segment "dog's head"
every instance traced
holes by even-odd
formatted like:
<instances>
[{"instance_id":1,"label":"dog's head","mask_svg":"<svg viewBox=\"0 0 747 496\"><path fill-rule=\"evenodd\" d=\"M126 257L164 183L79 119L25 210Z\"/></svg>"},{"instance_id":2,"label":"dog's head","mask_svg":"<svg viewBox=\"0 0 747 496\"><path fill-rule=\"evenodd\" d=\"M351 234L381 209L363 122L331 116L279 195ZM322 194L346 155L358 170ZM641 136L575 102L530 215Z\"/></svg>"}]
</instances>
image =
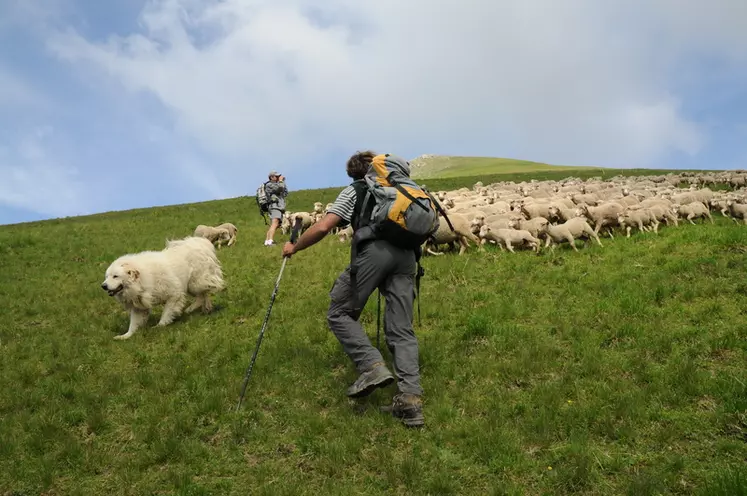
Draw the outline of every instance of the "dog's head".
<instances>
[{"instance_id":1,"label":"dog's head","mask_svg":"<svg viewBox=\"0 0 747 496\"><path fill-rule=\"evenodd\" d=\"M109 296L115 296L125 289L130 284L138 279L140 274L138 270L128 262L114 262L107 268L105 275L105 279L101 286L104 290L108 292Z\"/></svg>"}]
</instances>

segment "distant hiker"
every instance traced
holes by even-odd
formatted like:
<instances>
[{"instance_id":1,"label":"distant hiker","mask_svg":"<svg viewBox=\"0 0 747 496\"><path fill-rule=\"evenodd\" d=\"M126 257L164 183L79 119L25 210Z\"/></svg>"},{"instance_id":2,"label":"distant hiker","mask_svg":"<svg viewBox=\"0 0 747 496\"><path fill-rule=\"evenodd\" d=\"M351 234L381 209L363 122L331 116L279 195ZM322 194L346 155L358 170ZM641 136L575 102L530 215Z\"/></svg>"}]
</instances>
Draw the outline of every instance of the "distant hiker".
<instances>
[{"instance_id":1,"label":"distant hiker","mask_svg":"<svg viewBox=\"0 0 747 496\"><path fill-rule=\"evenodd\" d=\"M264 188L268 203L267 208L271 221L270 226L266 234L265 246L269 246L274 244L274 237L276 229L280 226L282 218L286 208L286 203L285 199L288 193L284 176L275 171L269 173L269 181L265 183Z\"/></svg>"},{"instance_id":2,"label":"distant hiker","mask_svg":"<svg viewBox=\"0 0 747 496\"><path fill-rule=\"evenodd\" d=\"M372 345L358 319L370 295L378 288L385 297L385 339L393 358L398 388L391 405L381 409L401 419L406 426L418 427L424 424L421 399L423 390L420 384L418 342L413 330L413 305L415 294L416 269L419 269L420 245L439 227L439 220L430 196L409 178L409 164L396 156L365 151L352 155L346 163L346 172L354 181L341 192L324 217L312 226L299 237L295 245L288 242L283 246L283 256L290 256L313 245L323 239L333 228L350 224L354 231L351 247L351 263L338 277L329 293L331 299L327 315L328 325L359 372L359 378L347 389L347 396L356 398L366 396L378 388L392 384L394 378L378 349ZM383 194L382 184L388 186L387 179L397 188L396 197ZM374 203L382 207L380 217L371 219ZM379 237L373 236L373 224L383 233Z\"/></svg>"}]
</instances>

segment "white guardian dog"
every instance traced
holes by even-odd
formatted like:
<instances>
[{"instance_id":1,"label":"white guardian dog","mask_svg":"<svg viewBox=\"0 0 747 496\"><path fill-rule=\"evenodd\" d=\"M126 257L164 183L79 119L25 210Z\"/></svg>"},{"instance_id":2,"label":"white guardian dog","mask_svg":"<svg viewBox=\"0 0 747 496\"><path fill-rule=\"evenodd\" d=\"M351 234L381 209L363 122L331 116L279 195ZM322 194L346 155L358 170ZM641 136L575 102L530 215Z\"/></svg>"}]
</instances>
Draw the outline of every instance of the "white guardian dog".
<instances>
[{"instance_id":1,"label":"white guardian dog","mask_svg":"<svg viewBox=\"0 0 747 496\"><path fill-rule=\"evenodd\" d=\"M209 313L212 309L211 295L225 288L221 266L214 246L208 239L190 236L180 240L167 241L166 247L160 251L148 251L123 255L112 263L106 271L104 282L100 285L111 296L117 299L130 313L129 329L125 334L117 335L114 339L128 339L141 327L146 324L151 310L157 305L163 304L164 308L158 326L168 326L182 313L188 295L195 297L195 301L185 310L189 314L201 306L204 313Z\"/></svg>"}]
</instances>

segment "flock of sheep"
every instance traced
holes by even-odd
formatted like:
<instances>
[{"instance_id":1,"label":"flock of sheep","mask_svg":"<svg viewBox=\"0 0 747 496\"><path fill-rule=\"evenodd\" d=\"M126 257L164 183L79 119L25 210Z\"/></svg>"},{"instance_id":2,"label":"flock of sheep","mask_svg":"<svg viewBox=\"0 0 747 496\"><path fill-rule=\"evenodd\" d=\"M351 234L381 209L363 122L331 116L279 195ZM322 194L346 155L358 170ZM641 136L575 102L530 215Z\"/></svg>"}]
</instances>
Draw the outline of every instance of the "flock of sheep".
<instances>
[{"instance_id":1,"label":"flock of sheep","mask_svg":"<svg viewBox=\"0 0 747 496\"><path fill-rule=\"evenodd\" d=\"M441 216L439 229L425 245L425 253L442 256L441 245L447 245L453 250L459 245L459 255L463 254L473 243L481 250L485 243L494 243L502 250L529 249L539 252L542 247L554 250L556 245L566 242L577 252L576 240L592 241L602 247L599 234L614 237L614 231L624 232L629 238L632 230L657 233L661 224L678 226L681 220L695 224L696 220L713 223L712 212L716 212L737 222L747 223L747 171L726 171L710 173L681 172L652 176L616 176L608 180L597 177L584 180L572 177L561 180L530 181L517 183L509 181L487 184L478 181L472 188L462 188L451 191L438 191L435 195L443 206L454 229ZM316 202L311 212L286 212L281 223L282 234L288 234L297 219L301 219L303 231L322 218L331 205ZM350 227L335 232L341 242L348 241L352 232Z\"/></svg>"}]
</instances>

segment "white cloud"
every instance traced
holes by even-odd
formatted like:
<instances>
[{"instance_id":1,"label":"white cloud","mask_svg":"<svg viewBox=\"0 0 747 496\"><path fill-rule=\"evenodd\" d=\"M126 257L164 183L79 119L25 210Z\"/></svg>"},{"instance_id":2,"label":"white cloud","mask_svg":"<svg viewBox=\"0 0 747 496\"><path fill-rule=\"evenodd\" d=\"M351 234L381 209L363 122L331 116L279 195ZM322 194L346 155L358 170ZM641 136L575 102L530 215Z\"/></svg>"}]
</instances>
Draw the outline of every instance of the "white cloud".
<instances>
[{"instance_id":1,"label":"white cloud","mask_svg":"<svg viewBox=\"0 0 747 496\"><path fill-rule=\"evenodd\" d=\"M727 62L741 62L747 53L744 0L715 0L686 8L674 0L638 0L621 3L580 0L513 1L483 0L433 1L281 0L166 0L149 2L141 14L142 33L110 38L107 43L91 43L72 30L51 37L48 46L58 57L101 72L126 92L154 94L175 119L177 130L217 156L232 160L250 156L288 170L299 166L307 155L368 148L405 153L491 154L563 163L653 167L670 152L695 154L706 144L706 130L683 116L678 96L670 88L683 57L690 53L724 58Z\"/></svg>"},{"instance_id":2,"label":"white cloud","mask_svg":"<svg viewBox=\"0 0 747 496\"><path fill-rule=\"evenodd\" d=\"M55 153L48 150L48 140L55 132L50 126L40 127L13 143L0 143L0 204L28 210L48 216L58 217L88 214L87 206L84 200L83 187L76 168L61 163Z\"/></svg>"}]
</instances>

